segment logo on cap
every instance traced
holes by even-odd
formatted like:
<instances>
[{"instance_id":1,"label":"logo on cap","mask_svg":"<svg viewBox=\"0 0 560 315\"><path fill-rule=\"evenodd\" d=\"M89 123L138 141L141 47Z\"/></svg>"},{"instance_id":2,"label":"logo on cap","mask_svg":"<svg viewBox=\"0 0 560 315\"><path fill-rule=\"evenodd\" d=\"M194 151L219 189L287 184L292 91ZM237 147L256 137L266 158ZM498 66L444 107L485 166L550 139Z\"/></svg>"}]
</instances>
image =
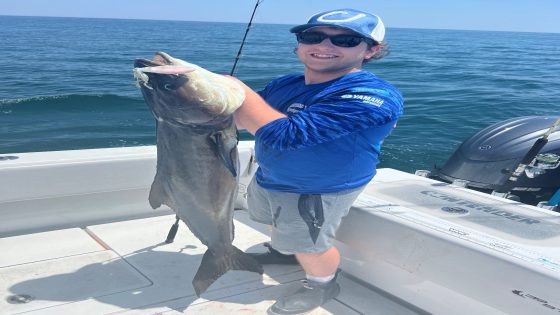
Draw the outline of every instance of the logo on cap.
<instances>
[{"instance_id":1,"label":"logo on cap","mask_svg":"<svg viewBox=\"0 0 560 315\"><path fill-rule=\"evenodd\" d=\"M317 21L322 22L348 22L356 20L366 16L365 14L361 13L358 14L345 19L327 19L328 16L339 14L350 14L346 11L334 11L322 15L317 18Z\"/></svg>"}]
</instances>

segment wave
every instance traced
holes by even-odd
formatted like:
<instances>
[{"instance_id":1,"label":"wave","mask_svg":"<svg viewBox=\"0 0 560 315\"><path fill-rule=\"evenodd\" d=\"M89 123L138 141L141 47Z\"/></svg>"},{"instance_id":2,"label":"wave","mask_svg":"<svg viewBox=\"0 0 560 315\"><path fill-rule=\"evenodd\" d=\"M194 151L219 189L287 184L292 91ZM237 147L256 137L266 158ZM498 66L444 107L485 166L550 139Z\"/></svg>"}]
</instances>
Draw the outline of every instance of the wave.
<instances>
[{"instance_id":1,"label":"wave","mask_svg":"<svg viewBox=\"0 0 560 315\"><path fill-rule=\"evenodd\" d=\"M10 99L0 99L0 109L4 114L8 111L32 110L38 112L48 110L67 110L71 108L76 110L83 109L91 109L96 107L105 108L129 108L132 106L146 106L141 97L132 97L110 94L93 95L75 94L67 94L65 95L56 95L38 96L26 98Z\"/></svg>"}]
</instances>

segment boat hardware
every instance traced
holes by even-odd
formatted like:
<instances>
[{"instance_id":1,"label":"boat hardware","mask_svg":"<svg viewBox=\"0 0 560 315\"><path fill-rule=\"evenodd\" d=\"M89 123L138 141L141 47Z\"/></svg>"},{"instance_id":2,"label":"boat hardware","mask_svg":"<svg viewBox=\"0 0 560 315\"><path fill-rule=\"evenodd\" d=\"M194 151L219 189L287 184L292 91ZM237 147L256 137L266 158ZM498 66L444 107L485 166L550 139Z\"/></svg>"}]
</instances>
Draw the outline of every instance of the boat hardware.
<instances>
[{"instance_id":1,"label":"boat hardware","mask_svg":"<svg viewBox=\"0 0 560 315\"><path fill-rule=\"evenodd\" d=\"M465 188L468 186L469 182L469 181L461 179L455 179L451 184L458 187Z\"/></svg>"},{"instance_id":2,"label":"boat hardware","mask_svg":"<svg viewBox=\"0 0 560 315\"><path fill-rule=\"evenodd\" d=\"M525 173L528 178L534 178L547 172L547 170L559 168L560 164L560 156L556 154L550 153L545 153L543 154L538 154L535 158L531 163L525 170Z\"/></svg>"},{"instance_id":3,"label":"boat hardware","mask_svg":"<svg viewBox=\"0 0 560 315\"><path fill-rule=\"evenodd\" d=\"M416 170L415 173L416 176L424 177L429 178L431 174L431 171L427 170Z\"/></svg>"},{"instance_id":4,"label":"boat hardware","mask_svg":"<svg viewBox=\"0 0 560 315\"><path fill-rule=\"evenodd\" d=\"M30 302L34 300L35 299L33 296L25 294L17 294L15 295L11 295L6 298L6 301L10 304L25 304Z\"/></svg>"},{"instance_id":5,"label":"boat hardware","mask_svg":"<svg viewBox=\"0 0 560 315\"><path fill-rule=\"evenodd\" d=\"M535 158L536 158L543 147L548 143L548 139L549 135L553 133L560 124L560 116L545 133L542 137L538 139L524 157L522 158L520 163L510 175L510 177L498 188L493 191L491 194L509 199L512 199L510 193L514 187L519 177L524 173L528 166L535 162Z\"/></svg>"}]
</instances>

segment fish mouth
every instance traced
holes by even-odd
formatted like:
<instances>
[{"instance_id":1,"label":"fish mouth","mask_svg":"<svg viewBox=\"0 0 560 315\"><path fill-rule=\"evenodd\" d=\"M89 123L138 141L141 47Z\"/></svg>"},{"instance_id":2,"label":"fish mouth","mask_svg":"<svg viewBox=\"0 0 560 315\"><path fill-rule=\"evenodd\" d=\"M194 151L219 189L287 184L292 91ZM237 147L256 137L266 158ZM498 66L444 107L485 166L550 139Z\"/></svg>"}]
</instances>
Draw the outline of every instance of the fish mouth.
<instances>
[{"instance_id":1,"label":"fish mouth","mask_svg":"<svg viewBox=\"0 0 560 315\"><path fill-rule=\"evenodd\" d=\"M196 70L194 67L182 65L180 61L163 52L157 52L151 60L147 59L136 59L134 62L133 74L136 80L137 87L144 87L150 90L153 90L153 84L155 84L159 81L174 81L180 77L187 79L183 74ZM168 82L167 82L166 86L170 86Z\"/></svg>"},{"instance_id":2,"label":"fish mouth","mask_svg":"<svg viewBox=\"0 0 560 315\"><path fill-rule=\"evenodd\" d=\"M137 68L147 67L160 66L165 64L161 64L152 60L144 59L135 59L134 63L134 67Z\"/></svg>"},{"instance_id":3,"label":"fish mouth","mask_svg":"<svg viewBox=\"0 0 560 315\"><path fill-rule=\"evenodd\" d=\"M140 58L135 60L134 65L135 68L146 67L153 67L158 66L173 65L173 58L169 55L163 52L156 52L152 60Z\"/></svg>"}]
</instances>

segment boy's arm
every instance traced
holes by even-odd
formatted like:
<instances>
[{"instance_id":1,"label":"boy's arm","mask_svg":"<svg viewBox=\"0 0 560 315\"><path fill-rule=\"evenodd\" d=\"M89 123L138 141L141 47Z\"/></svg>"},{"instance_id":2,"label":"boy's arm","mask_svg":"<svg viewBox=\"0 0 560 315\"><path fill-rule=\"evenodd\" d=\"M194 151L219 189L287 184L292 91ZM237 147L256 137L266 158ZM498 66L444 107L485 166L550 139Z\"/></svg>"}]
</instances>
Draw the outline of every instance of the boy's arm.
<instances>
[{"instance_id":1,"label":"boy's arm","mask_svg":"<svg viewBox=\"0 0 560 315\"><path fill-rule=\"evenodd\" d=\"M230 77L239 83L245 91L245 99L241 107L236 110L234 114L235 120L238 127L245 129L249 132L254 135L259 128L273 121L287 116L279 112L266 103L266 101L257 93L238 79Z\"/></svg>"}]
</instances>

